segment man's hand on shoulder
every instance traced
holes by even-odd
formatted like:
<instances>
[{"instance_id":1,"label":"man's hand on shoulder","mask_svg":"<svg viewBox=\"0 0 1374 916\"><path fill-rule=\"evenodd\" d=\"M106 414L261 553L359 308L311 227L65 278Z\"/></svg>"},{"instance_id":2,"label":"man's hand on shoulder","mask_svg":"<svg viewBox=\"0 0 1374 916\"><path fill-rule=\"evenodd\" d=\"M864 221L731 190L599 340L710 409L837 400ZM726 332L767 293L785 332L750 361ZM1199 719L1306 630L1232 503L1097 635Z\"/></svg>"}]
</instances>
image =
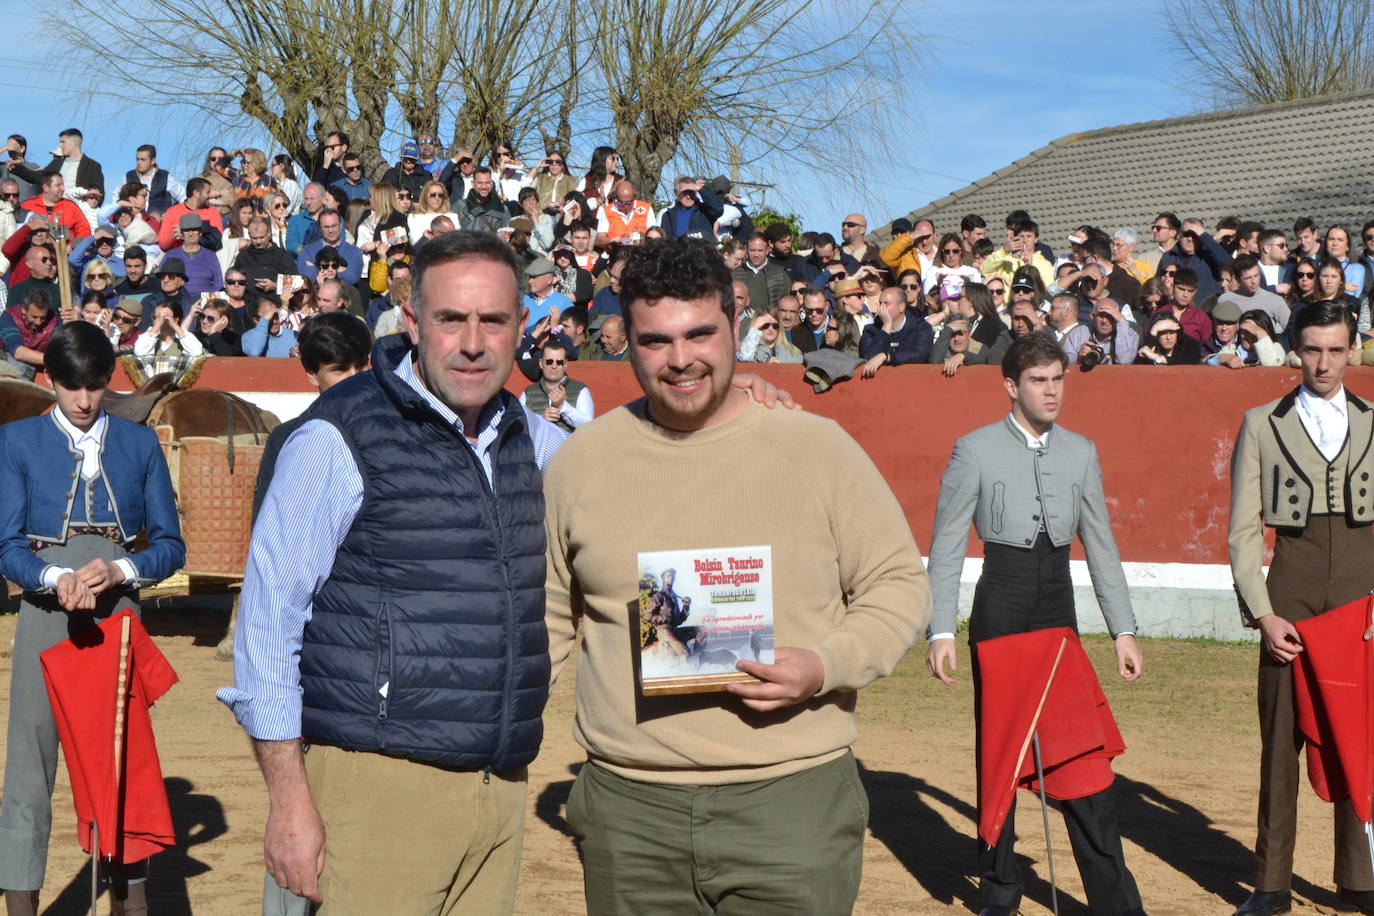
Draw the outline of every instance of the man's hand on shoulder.
<instances>
[{"instance_id":1,"label":"man's hand on shoulder","mask_svg":"<svg viewBox=\"0 0 1374 916\"><path fill-rule=\"evenodd\" d=\"M931 676L950 686L956 682L951 673L957 670L957 657L954 639L946 638L931 640L926 659ZM946 662L948 667L950 673L946 673Z\"/></svg>"},{"instance_id":2,"label":"man's hand on shoulder","mask_svg":"<svg viewBox=\"0 0 1374 916\"><path fill-rule=\"evenodd\" d=\"M736 665L737 669L758 678L762 683L732 683L726 686L729 692L741 697L746 706L758 711L771 711L807 701L819 691L824 682L824 665L819 656L811 650L791 647L778 647L775 652L775 663L771 665L749 660L739 660Z\"/></svg>"},{"instance_id":3,"label":"man's hand on shoulder","mask_svg":"<svg viewBox=\"0 0 1374 916\"><path fill-rule=\"evenodd\" d=\"M778 388L757 374L751 373L742 373L737 371L732 378L732 388L748 391L754 400L771 409L780 404L787 409L796 409L800 407L789 392Z\"/></svg>"},{"instance_id":4,"label":"man's hand on shoulder","mask_svg":"<svg viewBox=\"0 0 1374 916\"><path fill-rule=\"evenodd\" d=\"M1143 659L1137 642L1133 634L1125 634L1117 637L1114 641L1119 673L1123 680L1130 682L1137 680L1143 673Z\"/></svg>"},{"instance_id":5,"label":"man's hand on shoulder","mask_svg":"<svg viewBox=\"0 0 1374 916\"><path fill-rule=\"evenodd\" d=\"M1261 632L1263 646L1275 660L1282 664L1290 663L1303 649L1301 637L1291 623L1272 613L1256 618Z\"/></svg>"}]
</instances>

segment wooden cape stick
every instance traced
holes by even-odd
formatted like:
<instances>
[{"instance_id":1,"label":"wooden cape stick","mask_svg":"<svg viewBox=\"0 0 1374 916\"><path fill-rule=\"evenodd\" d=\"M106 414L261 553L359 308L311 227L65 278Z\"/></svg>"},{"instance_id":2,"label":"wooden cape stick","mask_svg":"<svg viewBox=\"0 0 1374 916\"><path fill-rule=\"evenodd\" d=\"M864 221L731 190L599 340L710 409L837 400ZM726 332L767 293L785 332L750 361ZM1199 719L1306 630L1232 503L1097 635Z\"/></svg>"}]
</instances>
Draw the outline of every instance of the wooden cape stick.
<instances>
[{"instance_id":1,"label":"wooden cape stick","mask_svg":"<svg viewBox=\"0 0 1374 916\"><path fill-rule=\"evenodd\" d=\"M113 737L113 766L116 813L121 803L121 771L128 679L128 660L130 637L131 617L126 613L121 621L120 649L118 670ZM93 813L92 836L92 891L91 914L96 916L99 891L98 866L99 860L99 840L98 819ZM116 825L120 819L116 816Z\"/></svg>"},{"instance_id":2,"label":"wooden cape stick","mask_svg":"<svg viewBox=\"0 0 1374 916\"><path fill-rule=\"evenodd\" d=\"M1054 885L1051 842L1048 824L1047 804L1044 794L1043 773L1040 760L1038 734L1038 722L1064 653L1067 642L1066 638L1062 639L1044 689L1038 703L1027 733L1021 747L1013 773L1013 795L1019 780L1019 772L1028 751L1034 741L1036 749L1037 772L1041 791L1042 817L1045 826L1047 853L1050 862L1052 901L1055 913L1058 914L1057 899L1057 890Z\"/></svg>"}]
</instances>

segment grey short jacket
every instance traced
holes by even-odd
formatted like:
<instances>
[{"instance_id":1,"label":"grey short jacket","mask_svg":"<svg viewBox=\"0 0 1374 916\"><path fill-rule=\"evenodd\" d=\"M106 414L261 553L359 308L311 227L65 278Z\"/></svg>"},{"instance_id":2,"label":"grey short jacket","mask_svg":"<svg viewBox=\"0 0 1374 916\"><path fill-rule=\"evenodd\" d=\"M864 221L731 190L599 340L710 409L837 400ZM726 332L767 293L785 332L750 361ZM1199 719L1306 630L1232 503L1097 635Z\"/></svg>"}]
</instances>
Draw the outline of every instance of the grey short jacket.
<instances>
[{"instance_id":1,"label":"grey short jacket","mask_svg":"<svg viewBox=\"0 0 1374 916\"><path fill-rule=\"evenodd\" d=\"M934 604L933 634L955 630L960 580L971 519L983 541L1027 548L1034 542L1042 523L1052 544L1066 546L1077 534L1083 542L1093 586L1111 635L1135 631L1135 622L1119 554L1112 534L1095 446L1091 441L1058 425L1053 428L1043 449L1028 449L1024 436L1009 415L1001 421L976 430L957 441L941 481L929 565Z\"/></svg>"}]
</instances>

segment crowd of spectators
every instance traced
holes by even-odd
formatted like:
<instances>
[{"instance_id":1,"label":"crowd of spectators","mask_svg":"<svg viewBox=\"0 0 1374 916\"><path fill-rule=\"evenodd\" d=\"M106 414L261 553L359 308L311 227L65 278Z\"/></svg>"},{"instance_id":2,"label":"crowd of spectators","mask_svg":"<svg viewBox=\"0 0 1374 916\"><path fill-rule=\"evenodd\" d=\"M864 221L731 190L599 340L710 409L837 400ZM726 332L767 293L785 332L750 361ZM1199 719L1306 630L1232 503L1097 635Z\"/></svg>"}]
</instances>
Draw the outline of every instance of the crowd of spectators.
<instances>
[{"instance_id":1,"label":"crowd of spectators","mask_svg":"<svg viewBox=\"0 0 1374 916\"><path fill-rule=\"evenodd\" d=\"M627 346L619 299L619 274L632 246L653 237L692 237L715 245L735 278L740 362L802 363L843 353L850 373L871 377L886 365L937 363L951 376L966 364L996 364L1014 338L1033 333L1050 334L1084 372L1102 364L1274 366L1289 360L1286 330L1296 312L1315 302L1336 301L1350 309L1367 340L1374 273L1374 220L1365 224L1358 252L1346 227L1300 219L1289 230L1228 216L1211 227L1164 211L1151 223L1149 244L1132 228L1077 227L1056 252L1026 211L1012 212L992 234L984 216L969 214L955 227L897 218L882 245L869 238L868 220L857 212L844 217L837 232L799 231L780 221L756 229L748 203L725 178L679 177L670 203L655 204L622 175L615 149L599 146L579 178L559 150L527 163L510 144L499 144L485 164L465 148L445 153L436 137L425 133L402 145L398 162L372 182L344 132L322 137L320 164L307 181L287 155L212 146L198 175L178 178L159 166L155 147L144 144L108 204L103 167L82 152L82 133L62 130L50 162L31 161L25 137L9 135L0 167L0 339L5 355L0 372L32 377L53 330L64 321L92 321L151 372L181 368L201 356L291 357L303 323L319 312L348 311L378 336L403 331L402 308L410 299L409 261L419 245L456 228L500 234L525 264L522 295L530 317L518 364L532 384L526 396L553 421L570 429L591 418L591 396L568 372L576 361L624 359Z\"/></svg>"}]
</instances>

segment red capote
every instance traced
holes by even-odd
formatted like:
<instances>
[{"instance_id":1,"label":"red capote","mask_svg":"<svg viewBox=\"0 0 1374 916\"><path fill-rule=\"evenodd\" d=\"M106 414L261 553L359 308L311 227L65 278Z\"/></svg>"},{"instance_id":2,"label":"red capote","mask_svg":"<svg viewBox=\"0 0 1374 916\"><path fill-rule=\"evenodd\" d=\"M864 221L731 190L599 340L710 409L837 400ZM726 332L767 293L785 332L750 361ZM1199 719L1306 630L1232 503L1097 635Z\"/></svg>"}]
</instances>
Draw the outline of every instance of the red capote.
<instances>
[{"instance_id":1,"label":"red capote","mask_svg":"<svg viewBox=\"0 0 1374 916\"><path fill-rule=\"evenodd\" d=\"M91 820L99 821L99 857L127 864L139 861L176 843L148 708L178 680L176 674L131 611L123 610L40 654L47 689L68 768L78 821L78 839L85 852L91 852ZM118 788L114 772L114 726L119 664L121 619L131 617L128 664L124 754Z\"/></svg>"},{"instance_id":2,"label":"red capote","mask_svg":"<svg viewBox=\"0 0 1374 916\"><path fill-rule=\"evenodd\" d=\"M989 845L996 845L1017 786L1039 792L1030 740L1032 732L1039 732L1046 795L1061 800L1088 796L1107 788L1113 780L1110 760L1126 749L1098 680L1074 630L1063 627L993 638L975 644L980 674L979 835Z\"/></svg>"},{"instance_id":3,"label":"red capote","mask_svg":"<svg viewBox=\"0 0 1374 916\"><path fill-rule=\"evenodd\" d=\"M1374 687L1374 640L1366 641L1361 637L1371 621L1374 597L1368 596L1294 624L1305 648L1294 660L1294 696L1297 724L1307 743L1308 778L1319 797L1332 802L1349 797L1360 822L1370 823L1374 785L1374 725L1370 692Z\"/></svg>"}]
</instances>

